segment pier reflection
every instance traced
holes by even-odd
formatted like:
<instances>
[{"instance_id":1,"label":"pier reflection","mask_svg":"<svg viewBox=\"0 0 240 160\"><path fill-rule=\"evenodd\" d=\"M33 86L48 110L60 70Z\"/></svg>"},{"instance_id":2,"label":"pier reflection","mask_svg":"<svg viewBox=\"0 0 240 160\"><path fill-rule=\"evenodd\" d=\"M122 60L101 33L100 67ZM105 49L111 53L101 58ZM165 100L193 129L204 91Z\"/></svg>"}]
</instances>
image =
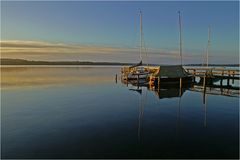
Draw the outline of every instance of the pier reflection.
<instances>
[{"instance_id":1,"label":"pier reflection","mask_svg":"<svg viewBox=\"0 0 240 160\"><path fill-rule=\"evenodd\" d=\"M192 83L188 84L181 88L179 85L174 85L162 84L161 86L149 85L140 81L136 81L132 80L128 81L126 80L122 80L121 82L128 87L130 91L138 92L140 96L139 101L139 107L138 130L138 140L140 144L142 142L143 128L144 110L147 106L146 107L147 103L148 92L152 92L156 94L155 95L159 100L164 99L168 99L173 98L177 99L177 103L176 104L177 108L176 121L176 135L180 135L181 121L181 103L183 95L188 91L193 92L197 92L202 93L202 104L201 102L203 109L203 123L202 123L204 128L207 128L207 122L208 96L211 95L219 95L239 98L240 93L239 91L239 87L232 84L232 86L228 83L224 85L222 83L218 84L215 82L219 82L217 80L213 81L208 79L200 79L199 82L195 81Z\"/></svg>"},{"instance_id":2,"label":"pier reflection","mask_svg":"<svg viewBox=\"0 0 240 160\"><path fill-rule=\"evenodd\" d=\"M234 82L231 84L228 83L222 84L221 80L217 80L205 79L205 81L202 77L198 82L196 81L193 82L182 87L179 86L179 84L175 85L169 84L162 84L161 86L151 85L144 83L146 81L140 82L142 81L135 81L133 80L129 81L121 79L123 80L120 81L128 87L129 85L136 88L132 88L129 90L134 90L139 92L140 93L143 87L147 88L149 91L153 91L155 94L159 99L168 98L181 97L187 90L197 92L202 92L204 96L205 97L206 97L206 94L215 95L219 95L235 97L239 97L240 93L240 89L239 85L234 85ZM205 104L205 98L203 104Z\"/></svg>"}]
</instances>

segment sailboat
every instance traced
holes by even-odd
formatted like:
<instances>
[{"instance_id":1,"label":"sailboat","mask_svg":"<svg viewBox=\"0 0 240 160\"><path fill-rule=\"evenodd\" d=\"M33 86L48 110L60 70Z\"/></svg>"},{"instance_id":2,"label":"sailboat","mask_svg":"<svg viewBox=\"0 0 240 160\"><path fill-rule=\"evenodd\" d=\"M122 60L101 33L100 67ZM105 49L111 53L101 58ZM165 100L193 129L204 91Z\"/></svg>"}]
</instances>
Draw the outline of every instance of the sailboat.
<instances>
[{"instance_id":1,"label":"sailboat","mask_svg":"<svg viewBox=\"0 0 240 160\"><path fill-rule=\"evenodd\" d=\"M142 12L140 9L139 13L140 21L140 46L139 50L140 56L140 62L134 65L128 67L124 67L122 68L122 72L124 75L124 79L131 80L137 80L141 79L145 81L143 82L146 82L149 72L150 71L146 68L142 66L142 55L143 41L142 20Z\"/></svg>"},{"instance_id":2,"label":"sailboat","mask_svg":"<svg viewBox=\"0 0 240 160\"><path fill-rule=\"evenodd\" d=\"M175 84L177 85L180 83L191 83L193 78L183 67L182 54L182 28L181 15L180 11L178 11L179 29L179 46L180 64L178 65L168 65L156 67L155 72L153 72L150 76L149 80L151 85L155 85L155 86L159 85L159 82L171 85Z\"/></svg>"}]
</instances>

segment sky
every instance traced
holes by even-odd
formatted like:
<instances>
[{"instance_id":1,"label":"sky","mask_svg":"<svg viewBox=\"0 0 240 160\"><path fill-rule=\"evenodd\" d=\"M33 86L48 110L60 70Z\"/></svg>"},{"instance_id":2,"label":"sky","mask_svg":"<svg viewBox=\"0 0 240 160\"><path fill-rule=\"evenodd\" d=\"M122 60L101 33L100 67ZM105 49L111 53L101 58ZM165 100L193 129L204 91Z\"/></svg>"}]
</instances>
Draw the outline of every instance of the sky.
<instances>
[{"instance_id":1,"label":"sky","mask_svg":"<svg viewBox=\"0 0 240 160\"><path fill-rule=\"evenodd\" d=\"M1 1L1 58L19 58L31 60L49 60L53 61L64 60L95 61L126 62L130 62L134 63L140 61L139 50L140 37L139 30L139 10L143 11L143 37L144 41L143 56L143 62L147 63L168 64L180 64L179 47L179 32L178 11L181 11L182 21L183 63L187 64L192 63L203 63L208 41L208 26L211 25L211 30L209 54L209 63L239 63L239 1L130 1L29 1Z\"/></svg>"}]
</instances>

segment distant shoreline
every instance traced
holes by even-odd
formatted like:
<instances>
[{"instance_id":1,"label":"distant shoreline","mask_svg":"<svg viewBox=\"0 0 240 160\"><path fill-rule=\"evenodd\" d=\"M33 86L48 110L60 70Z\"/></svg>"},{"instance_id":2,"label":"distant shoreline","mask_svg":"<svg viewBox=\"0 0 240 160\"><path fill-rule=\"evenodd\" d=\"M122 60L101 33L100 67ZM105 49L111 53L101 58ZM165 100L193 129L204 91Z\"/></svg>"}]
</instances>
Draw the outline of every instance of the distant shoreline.
<instances>
[{"instance_id":1,"label":"distant shoreline","mask_svg":"<svg viewBox=\"0 0 240 160\"><path fill-rule=\"evenodd\" d=\"M1 65L107 65L122 66L133 65L136 63L130 63L112 62L99 62L81 61L33 61L21 59L14 59L2 58L1 61ZM222 66L235 67L239 67L240 65L240 64L209 64L209 66ZM202 66L202 64L184 64L184 66ZM158 66L162 64L148 64L150 65L154 66ZM147 64L143 64L143 65L147 65Z\"/></svg>"}]
</instances>

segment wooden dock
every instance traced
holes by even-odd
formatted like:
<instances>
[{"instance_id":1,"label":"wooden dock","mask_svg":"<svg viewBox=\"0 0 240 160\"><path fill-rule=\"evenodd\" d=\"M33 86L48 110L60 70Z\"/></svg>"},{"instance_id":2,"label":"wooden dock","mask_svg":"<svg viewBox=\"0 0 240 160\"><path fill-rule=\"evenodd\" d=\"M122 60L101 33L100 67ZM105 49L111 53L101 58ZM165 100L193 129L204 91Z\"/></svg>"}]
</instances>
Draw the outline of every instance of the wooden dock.
<instances>
[{"instance_id":1,"label":"wooden dock","mask_svg":"<svg viewBox=\"0 0 240 160\"><path fill-rule=\"evenodd\" d=\"M187 68L189 67L184 67L185 72L188 74L187 78L192 76L191 80L192 78L191 82L190 80L187 81L183 79L187 77L174 76L179 78L174 78L174 83L178 83L179 87L182 88L183 83L194 83L197 77L201 78L200 79L200 83L204 85L211 84L214 82L220 81L220 85L223 86L223 80L226 79L227 81L227 86L229 86L231 80L232 80L234 84L234 80L240 80L240 71L236 69L223 68L217 67L195 67ZM172 75L176 75L180 72L177 68L172 69L170 69L174 67L170 66L166 66L166 71L164 71L164 73L162 68L165 66L143 66L144 70L148 70L149 71L148 78L143 79L147 82L143 82L150 85L160 86L160 83L165 82L163 81L164 79L167 83L171 84L171 77ZM130 80L132 79L125 78L131 73L133 74L131 75L136 77L131 80L135 80L139 81L141 74L136 74L135 76L135 73L137 69L135 68L123 67L121 71L122 73L122 77L126 77L123 79ZM163 76L159 74L160 72L161 70L161 74L165 74Z\"/></svg>"},{"instance_id":2,"label":"wooden dock","mask_svg":"<svg viewBox=\"0 0 240 160\"><path fill-rule=\"evenodd\" d=\"M240 78L240 74L239 70L234 69L218 68L209 68L211 67L205 68L201 68L198 67L194 68L185 68L187 72L194 76L195 77L199 77L201 78L206 77L210 78L227 79L238 79Z\"/></svg>"}]
</instances>

